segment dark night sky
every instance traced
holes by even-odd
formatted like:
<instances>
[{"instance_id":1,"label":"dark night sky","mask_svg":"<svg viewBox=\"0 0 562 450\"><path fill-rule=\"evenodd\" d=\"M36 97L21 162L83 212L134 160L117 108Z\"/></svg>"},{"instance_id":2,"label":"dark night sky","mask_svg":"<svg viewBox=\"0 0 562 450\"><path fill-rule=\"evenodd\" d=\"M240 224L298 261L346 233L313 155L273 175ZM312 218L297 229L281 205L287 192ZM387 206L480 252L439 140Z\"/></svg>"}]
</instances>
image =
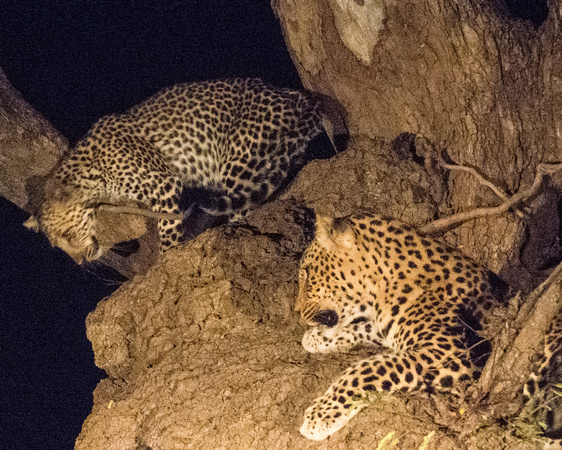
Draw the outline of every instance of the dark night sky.
<instances>
[{"instance_id":1,"label":"dark night sky","mask_svg":"<svg viewBox=\"0 0 562 450\"><path fill-rule=\"evenodd\" d=\"M98 118L109 113L123 111L165 86L186 81L236 76L258 76L277 85L299 87L299 79L286 51L278 23L267 1L168 1L156 0L99 2L74 0L52 2L3 0L0 7L0 65L16 89L74 144ZM28 216L0 197L0 374L0 449L71 449L92 406L92 393L97 383L106 374L95 367L91 346L85 335L85 318L103 297L109 294L117 287L95 268L77 267L63 252L51 248L44 237L28 231L21 226Z\"/></svg>"},{"instance_id":2,"label":"dark night sky","mask_svg":"<svg viewBox=\"0 0 562 450\"><path fill-rule=\"evenodd\" d=\"M162 0L97 1L75 0L42 1L2 0L0 4L0 65L16 89L74 144L98 118L109 113L123 111L165 86L186 81L236 76L258 76L276 85L298 87L299 79L285 48L278 23L267 1L201 0L182 1ZM0 449L71 449L92 404L92 392L104 372L95 367L91 347L85 336L85 318L101 299L117 287L95 268L78 267L62 252L51 248L43 237L28 231L21 226L27 215L0 197L0 436ZM530 0L510 0L511 5L525 9ZM536 19L536 12L522 14Z\"/></svg>"}]
</instances>

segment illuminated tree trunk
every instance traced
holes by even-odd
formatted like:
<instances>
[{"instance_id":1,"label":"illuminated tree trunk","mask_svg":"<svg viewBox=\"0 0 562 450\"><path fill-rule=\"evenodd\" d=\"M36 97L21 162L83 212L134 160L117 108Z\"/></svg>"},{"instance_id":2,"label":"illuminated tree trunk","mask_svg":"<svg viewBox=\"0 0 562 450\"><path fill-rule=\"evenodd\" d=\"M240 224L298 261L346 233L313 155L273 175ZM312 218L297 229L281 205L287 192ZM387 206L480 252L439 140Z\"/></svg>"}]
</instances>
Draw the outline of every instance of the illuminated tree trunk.
<instances>
[{"instance_id":1,"label":"illuminated tree trunk","mask_svg":"<svg viewBox=\"0 0 562 450\"><path fill-rule=\"evenodd\" d=\"M305 87L333 98L343 106L345 123L352 137L381 138L391 142L407 133L415 136L415 160L429 168L443 150L456 163L474 167L489 180L510 194L531 185L538 162L559 162L562 156L561 109L562 43L559 1L551 1L548 18L537 30L528 22L518 21L496 2L441 0L396 2L377 0L273 0L272 4L280 21L287 44ZM446 236L450 243L462 247L467 254L486 264L517 287L528 290L544 277L544 271L561 259L559 210L561 180L559 176L550 183L530 206L530 219L522 222L512 213L469 223ZM435 199L435 217L497 203L498 198L466 173L437 171L444 188L442 199ZM395 216L405 205L396 204L394 210L378 212Z\"/></svg>"}]
</instances>

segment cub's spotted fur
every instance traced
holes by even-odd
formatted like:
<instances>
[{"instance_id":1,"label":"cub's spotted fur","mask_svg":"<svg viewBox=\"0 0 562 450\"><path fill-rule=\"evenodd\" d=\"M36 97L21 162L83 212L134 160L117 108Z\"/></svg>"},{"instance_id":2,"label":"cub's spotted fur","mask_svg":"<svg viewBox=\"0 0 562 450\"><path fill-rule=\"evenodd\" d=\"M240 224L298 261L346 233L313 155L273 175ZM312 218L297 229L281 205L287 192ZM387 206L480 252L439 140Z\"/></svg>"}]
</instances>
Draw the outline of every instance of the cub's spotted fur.
<instances>
[{"instance_id":1,"label":"cub's spotted fur","mask_svg":"<svg viewBox=\"0 0 562 450\"><path fill-rule=\"evenodd\" d=\"M562 448L562 312L552 324L546 338L544 353L536 371L530 378L525 387L524 393L529 405L528 409L537 411L539 420L543 421L545 426L545 436L554 439L551 445L559 445L555 448Z\"/></svg>"},{"instance_id":2,"label":"cub's spotted fur","mask_svg":"<svg viewBox=\"0 0 562 450\"><path fill-rule=\"evenodd\" d=\"M477 378L490 350L490 344L480 336L484 315L499 304L491 282L499 279L472 260L432 239L424 237L405 224L373 215L354 215L341 219L317 217L315 239L305 251L300 264L299 294L296 306L305 321L312 326L304 335L302 342L307 351L315 353L340 351L360 345L381 344L391 350L363 360L351 367L308 407L300 432L306 437L315 440L324 439L340 429L367 404L363 399L372 391L410 391L418 389L449 389L459 382Z\"/></svg>"},{"instance_id":3,"label":"cub's spotted fur","mask_svg":"<svg viewBox=\"0 0 562 450\"><path fill-rule=\"evenodd\" d=\"M60 247L77 261L99 259L108 249L99 244L96 234L96 211L100 203L113 203L123 200L132 200L155 212L180 213L181 190L202 189L213 194L197 206L209 215L231 215L243 213L271 198L290 174L303 165L306 145L323 130L318 102L307 94L292 90L271 87L256 79L233 79L224 81L200 82L177 85L164 90L123 114L111 115L100 119L64 160L56 175L61 186L44 204L36 216L26 222L26 226L44 231L53 246ZM164 220L158 223L162 251L177 244L182 238L182 220ZM187 207L196 201L187 199Z\"/></svg>"}]
</instances>

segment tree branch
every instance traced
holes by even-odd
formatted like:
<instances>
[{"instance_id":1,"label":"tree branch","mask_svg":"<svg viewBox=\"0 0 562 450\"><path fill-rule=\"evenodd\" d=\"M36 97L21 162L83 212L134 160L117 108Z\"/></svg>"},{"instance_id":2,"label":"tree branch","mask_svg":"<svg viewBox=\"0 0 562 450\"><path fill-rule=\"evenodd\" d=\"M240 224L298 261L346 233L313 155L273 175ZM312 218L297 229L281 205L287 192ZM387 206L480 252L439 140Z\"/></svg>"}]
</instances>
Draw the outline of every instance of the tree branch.
<instances>
[{"instance_id":1,"label":"tree branch","mask_svg":"<svg viewBox=\"0 0 562 450\"><path fill-rule=\"evenodd\" d=\"M493 351L483 372L479 384L483 392L490 392L489 404L493 406L498 405L498 411L491 413L497 417L506 415L505 404L520 395L523 386L531 372L531 367L536 358L544 349L544 338L551 324L562 309L562 264L559 264L546 281L532 292L514 319L503 328L500 334L493 339Z\"/></svg>"},{"instance_id":2,"label":"tree branch","mask_svg":"<svg viewBox=\"0 0 562 450\"><path fill-rule=\"evenodd\" d=\"M56 130L37 111L33 109L13 87L0 68L0 195L29 213L35 213L39 208L45 197L45 181L50 175L67 149L66 139Z\"/></svg>"},{"instance_id":3,"label":"tree branch","mask_svg":"<svg viewBox=\"0 0 562 450\"><path fill-rule=\"evenodd\" d=\"M518 204L525 201L534 196L538 193L545 176L562 170L562 163L555 164L547 163L542 163L537 166L537 172L534 180L531 186L527 189L519 192L500 205L495 207L484 207L460 213L434 221L420 228L420 230L423 234L432 235L441 234L467 221L490 216L502 214Z\"/></svg>"},{"instance_id":4,"label":"tree branch","mask_svg":"<svg viewBox=\"0 0 562 450\"><path fill-rule=\"evenodd\" d=\"M467 172L475 177L481 185L485 186L492 190L498 197L505 201L509 201L509 196L503 190L487 179L481 174L475 168L463 165L457 164L449 164L441 157L439 162L442 167L449 170L453 171L454 170ZM522 219L524 218L524 214L520 210L516 210L515 213Z\"/></svg>"}]
</instances>

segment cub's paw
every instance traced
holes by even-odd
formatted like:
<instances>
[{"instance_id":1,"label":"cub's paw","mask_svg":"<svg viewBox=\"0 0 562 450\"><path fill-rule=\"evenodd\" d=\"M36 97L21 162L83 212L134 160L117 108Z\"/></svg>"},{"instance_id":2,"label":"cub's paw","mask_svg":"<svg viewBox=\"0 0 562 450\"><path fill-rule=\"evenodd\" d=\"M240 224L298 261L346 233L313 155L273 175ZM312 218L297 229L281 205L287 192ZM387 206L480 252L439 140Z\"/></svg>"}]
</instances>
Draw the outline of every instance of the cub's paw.
<instances>
[{"instance_id":1,"label":"cub's paw","mask_svg":"<svg viewBox=\"0 0 562 450\"><path fill-rule=\"evenodd\" d=\"M331 394L327 394L316 399L312 405L306 411L304 417L304 421L299 431L305 437L309 439L319 441L325 439L345 426L360 410L364 408L367 404L363 402L353 402L350 397L344 397L343 395Z\"/></svg>"}]
</instances>

